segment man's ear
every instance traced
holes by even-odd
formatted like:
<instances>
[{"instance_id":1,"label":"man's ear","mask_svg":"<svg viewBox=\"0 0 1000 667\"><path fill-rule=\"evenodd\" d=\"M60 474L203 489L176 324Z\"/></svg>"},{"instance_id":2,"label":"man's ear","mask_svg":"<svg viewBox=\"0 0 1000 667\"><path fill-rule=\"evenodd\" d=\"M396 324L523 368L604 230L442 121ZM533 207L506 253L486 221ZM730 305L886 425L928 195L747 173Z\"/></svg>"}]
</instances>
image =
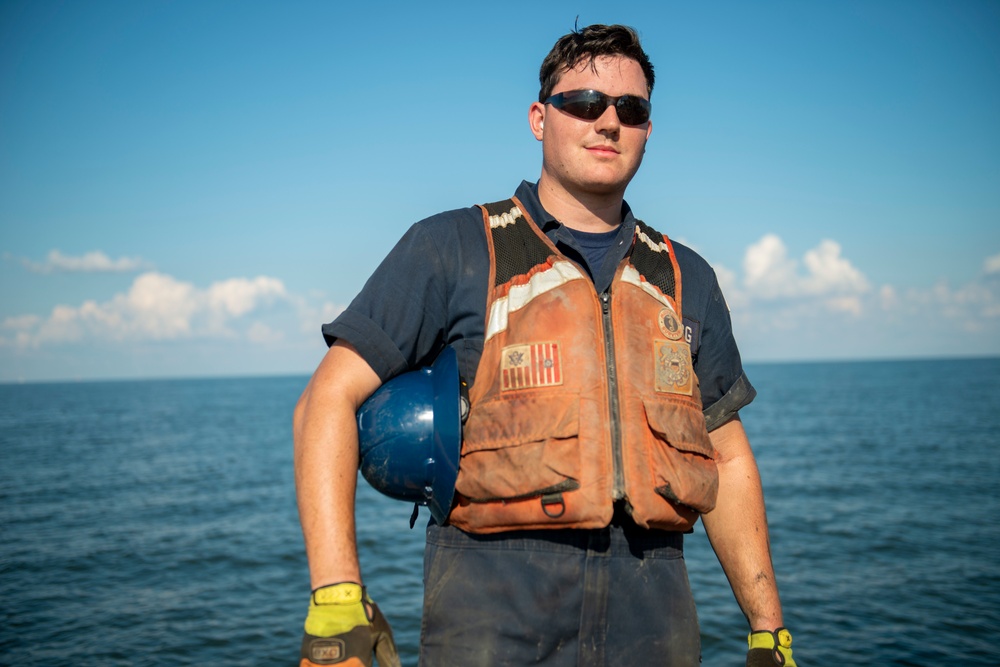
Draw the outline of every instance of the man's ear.
<instances>
[{"instance_id":1,"label":"man's ear","mask_svg":"<svg viewBox=\"0 0 1000 667\"><path fill-rule=\"evenodd\" d=\"M530 105L528 114L529 126L532 133L539 142L543 139L543 132L545 112L545 106L539 102L534 102Z\"/></svg>"}]
</instances>

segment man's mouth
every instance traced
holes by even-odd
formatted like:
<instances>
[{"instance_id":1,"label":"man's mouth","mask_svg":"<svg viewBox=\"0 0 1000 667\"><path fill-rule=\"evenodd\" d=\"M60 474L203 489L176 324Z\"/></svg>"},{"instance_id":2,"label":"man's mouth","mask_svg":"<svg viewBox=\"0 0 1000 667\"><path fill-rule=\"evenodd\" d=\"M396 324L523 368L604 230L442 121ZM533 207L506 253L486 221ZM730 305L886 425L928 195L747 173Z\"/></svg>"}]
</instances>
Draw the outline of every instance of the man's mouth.
<instances>
[{"instance_id":1,"label":"man's mouth","mask_svg":"<svg viewBox=\"0 0 1000 667\"><path fill-rule=\"evenodd\" d=\"M586 150L597 153L613 154L617 154L620 152L612 146L608 145L595 145L586 147Z\"/></svg>"}]
</instances>

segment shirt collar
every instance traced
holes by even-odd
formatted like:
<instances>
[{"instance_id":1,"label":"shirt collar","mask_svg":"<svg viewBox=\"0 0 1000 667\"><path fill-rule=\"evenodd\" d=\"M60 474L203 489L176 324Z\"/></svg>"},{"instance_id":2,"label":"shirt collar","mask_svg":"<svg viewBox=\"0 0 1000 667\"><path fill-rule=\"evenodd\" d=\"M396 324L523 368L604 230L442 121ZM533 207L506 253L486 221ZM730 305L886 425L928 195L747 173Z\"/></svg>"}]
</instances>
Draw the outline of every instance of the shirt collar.
<instances>
[{"instance_id":1,"label":"shirt collar","mask_svg":"<svg viewBox=\"0 0 1000 667\"><path fill-rule=\"evenodd\" d=\"M525 207L529 215L544 233L548 234L563 225L544 209L538 196L538 184L523 180L517 189L515 195ZM622 208L622 228L630 237L634 234L635 219L629 205L623 199Z\"/></svg>"}]
</instances>

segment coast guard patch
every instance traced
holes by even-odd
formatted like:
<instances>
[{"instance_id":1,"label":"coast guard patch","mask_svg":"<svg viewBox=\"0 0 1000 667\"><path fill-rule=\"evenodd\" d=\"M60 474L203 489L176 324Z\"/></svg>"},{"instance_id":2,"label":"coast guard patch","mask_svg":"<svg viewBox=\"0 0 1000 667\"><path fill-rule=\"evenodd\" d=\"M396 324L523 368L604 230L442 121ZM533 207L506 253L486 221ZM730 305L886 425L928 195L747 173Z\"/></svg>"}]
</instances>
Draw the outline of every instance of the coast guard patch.
<instances>
[{"instance_id":1,"label":"coast guard patch","mask_svg":"<svg viewBox=\"0 0 1000 667\"><path fill-rule=\"evenodd\" d=\"M547 342L508 346L503 349L501 355L501 391L538 387L560 385L563 381L561 370L561 357L558 342Z\"/></svg>"},{"instance_id":2,"label":"coast guard patch","mask_svg":"<svg viewBox=\"0 0 1000 667\"><path fill-rule=\"evenodd\" d=\"M692 395L694 374L690 354L690 348L686 343L660 340L654 340L655 375L655 391L660 392L688 395Z\"/></svg>"}]
</instances>

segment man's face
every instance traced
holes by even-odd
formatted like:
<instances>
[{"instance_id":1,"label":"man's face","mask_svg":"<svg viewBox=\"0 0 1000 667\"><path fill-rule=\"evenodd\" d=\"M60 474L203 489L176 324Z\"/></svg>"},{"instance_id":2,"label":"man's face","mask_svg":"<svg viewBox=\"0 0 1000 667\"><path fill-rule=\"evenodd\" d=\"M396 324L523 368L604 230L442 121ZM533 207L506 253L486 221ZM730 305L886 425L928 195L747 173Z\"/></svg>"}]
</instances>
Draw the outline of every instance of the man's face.
<instances>
[{"instance_id":1,"label":"man's face","mask_svg":"<svg viewBox=\"0 0 1000 667\"><path fill-rule=\"evenodd\" d=\"M543 179L550 181L548 185L560 188L572 195L599 195L616 194L623 196L625 188L638 169L651 128L650 121L639 125L623 125L612 105L596 120L590 121L577 118L552 106L535 102L529 111L529 122L536 137L543 142ZM553 94L577 90L594 89L611 96L636 95L648 99L646 80L639 63L629 58L604 56L596 59L594 70L586 60L565 73L553 89Z\"/></svg>"}]
</instances>

